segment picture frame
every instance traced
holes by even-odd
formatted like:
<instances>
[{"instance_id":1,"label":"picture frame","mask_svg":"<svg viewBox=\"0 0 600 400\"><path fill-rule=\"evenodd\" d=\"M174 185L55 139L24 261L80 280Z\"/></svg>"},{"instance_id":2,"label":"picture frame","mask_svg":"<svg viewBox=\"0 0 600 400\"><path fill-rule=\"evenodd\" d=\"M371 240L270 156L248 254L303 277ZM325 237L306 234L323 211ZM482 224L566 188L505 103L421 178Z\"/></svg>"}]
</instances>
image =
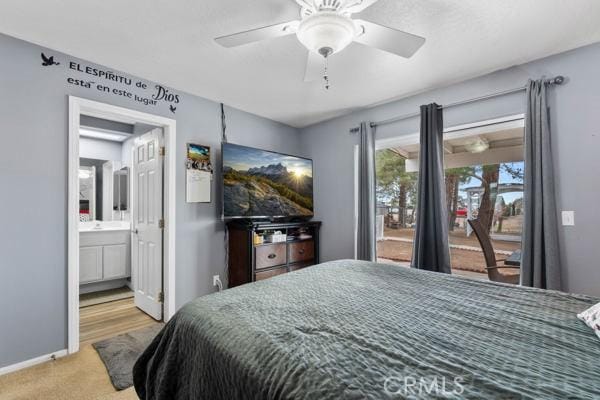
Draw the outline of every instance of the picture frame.
<instances>
[{"instance_id":1,"label":"picture frame","mask_svg":"<svg viewBox=\"0 0 600 400\"><path fill-rule=\"evenodd\" d=\"M210 146L208 146L192 143L187 143L186 156L186 169L191 170L203 171L208 172L212 174L213 170L211 159L211 150Z\"/></svg>"}]
</instances>

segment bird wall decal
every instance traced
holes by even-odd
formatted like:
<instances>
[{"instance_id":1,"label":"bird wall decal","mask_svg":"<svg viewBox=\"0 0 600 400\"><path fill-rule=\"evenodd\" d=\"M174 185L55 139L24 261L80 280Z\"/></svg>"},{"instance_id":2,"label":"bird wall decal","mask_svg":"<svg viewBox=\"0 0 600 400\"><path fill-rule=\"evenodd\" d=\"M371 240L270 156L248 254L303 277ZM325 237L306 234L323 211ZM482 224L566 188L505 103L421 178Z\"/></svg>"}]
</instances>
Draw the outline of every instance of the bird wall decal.
<instances>
[{"instance_id":1,"label":"bird wall decal","mask_svg":"<svg viewBox=\"0 0 600 400\"><path fill-rule=\"evenodd\" d=\"M169 108L172 113L175 113L177 108L178 107L174 107L173 105L170 105Z\"/></svg>"},{"instance_id":2,"label":"bird wall decal","mask_svg":"<svg viewBox=\"0 0 600 400\"><path fill-rule=\"evenodd\" d=\"M41 55L42 61L42 66L49 66L56 65L60 65L60 63L56 61L54 61L54 56L47 57L42 51Z\"/></svg>"}]
</instances>

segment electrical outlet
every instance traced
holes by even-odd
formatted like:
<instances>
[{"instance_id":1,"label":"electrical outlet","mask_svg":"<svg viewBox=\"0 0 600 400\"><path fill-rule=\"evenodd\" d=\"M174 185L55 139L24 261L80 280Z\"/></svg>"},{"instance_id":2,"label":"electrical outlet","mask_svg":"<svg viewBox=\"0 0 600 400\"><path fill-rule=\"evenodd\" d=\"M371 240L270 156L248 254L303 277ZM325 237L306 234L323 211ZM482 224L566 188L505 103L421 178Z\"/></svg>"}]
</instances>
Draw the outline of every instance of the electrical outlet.
<instances>
[{"instance_id":1,"label":"electrical outlet","mask_svg":"<svg viewBox=\"0 0 600 400\"><path fill-rule=\"evenodd\" d=\"M220 276L218 275L214 275L213 278L213 286L219 287L218 288L218 290L219 292L223 290L223 284L220 279Z\"/></svg>"},{"instance_id":2,"label":"electrical outlet","mask_svg":"<svg viewBox=\"0 0 600 400\"><path fill-rule=\"evenodd\" d=\"M562 225L565 226L573 226L575 225L574 216L574 211L562 211Z\"/></svg>"}]
</instances>

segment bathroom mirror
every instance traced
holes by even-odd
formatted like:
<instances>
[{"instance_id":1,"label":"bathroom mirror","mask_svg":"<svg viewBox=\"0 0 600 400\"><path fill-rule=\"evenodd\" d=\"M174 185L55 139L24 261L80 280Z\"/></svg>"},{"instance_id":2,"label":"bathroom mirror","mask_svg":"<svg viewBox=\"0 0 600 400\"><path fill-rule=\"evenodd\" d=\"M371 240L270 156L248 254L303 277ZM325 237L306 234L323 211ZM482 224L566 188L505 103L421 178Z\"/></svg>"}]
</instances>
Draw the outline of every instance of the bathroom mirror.
<instances>
[{"instance_id":1,"label":"bathroom mirror","mask_svg":"<svg viewBox=\"0 0 600 400\"><path fill-rule=\"evenodd\" d=\"M113 211L128 211L129 207L129 167L124 167L119 170L114 171L113 178Z\"/></svg>"},{"instance_id":2,"label":"bathroom mirror","mask_svg":"<svg viewBox=\"0 0 600 400\"><path fill-rule=\"evenodd\" d=\"M80 221L92 221L96 219L96 168L92 165L80 165L79 172L79 207Z\"/></svg>"},{"instance_id":3,"label":"bathroom mirror","mask_svg":"<svg viewBox=\"0 0 600 400\"><path fill-rule=\"evenodd\" d=\"M103 204L104 190L103 186L104 176L103 165L107 160L102 160L86 158L80 158L80 171L79 175L80 193L80 222L109 220L111 219L104 219L105 215L103 208ZM89 204L89 212L84 209L87 204Z\"/></svg>"},{"instance_id":4,"label":"bathroom mirror","mask_svg":"<svg viewBox=\"0 0 600 400\"><path fill-rule=\"evenodd\" d=\"M129 167L123 167L122 162L106 160L86 158L80 158L80 171L79 175L80 191L80 221L115 221L126 220L127 215L125 213L129 208Z\"/></svg>"}]
</instances>

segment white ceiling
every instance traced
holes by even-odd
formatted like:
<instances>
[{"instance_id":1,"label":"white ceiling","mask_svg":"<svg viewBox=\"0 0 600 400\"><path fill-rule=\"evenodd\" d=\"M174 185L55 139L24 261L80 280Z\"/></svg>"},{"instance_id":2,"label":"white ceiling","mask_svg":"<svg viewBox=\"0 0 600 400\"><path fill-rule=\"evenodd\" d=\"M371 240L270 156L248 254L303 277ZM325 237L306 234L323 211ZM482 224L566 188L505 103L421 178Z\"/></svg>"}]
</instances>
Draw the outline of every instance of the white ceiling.
<instances>
[{"instance_id":1,"label":"white ceiling","mask_svg":"<svg viewBox=\"0 0 600 400\"><path fill-rule=\"evenodd\" d=\"M299 9L294 0L186 0L168 1L146 0L107 0L90 2L78 0L0 0L0 32L23 39L219 102L297 127L301 127L378 103L487 73L492 71L600 41L600 0L381 0L361 14L361 18L423 36L428 40L421 50L408 60L357 44L334 56L330 62L332 89L327 93L319 82L303 83L307 51L292 36L232 49L222 48L212 41L214 37L297 18Z\"/></svg>"}]
</instances>

